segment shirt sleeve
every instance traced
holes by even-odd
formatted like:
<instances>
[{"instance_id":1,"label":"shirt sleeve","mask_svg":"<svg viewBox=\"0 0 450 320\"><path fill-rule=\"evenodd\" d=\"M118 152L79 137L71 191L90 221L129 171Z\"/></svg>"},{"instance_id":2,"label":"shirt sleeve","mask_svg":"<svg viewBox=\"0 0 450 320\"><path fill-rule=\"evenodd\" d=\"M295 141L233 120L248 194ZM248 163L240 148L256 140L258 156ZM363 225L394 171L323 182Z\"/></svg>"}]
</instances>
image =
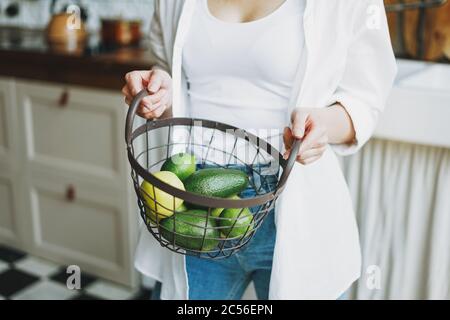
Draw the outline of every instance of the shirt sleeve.
<instances>
[{"instance_id":1,"label":"shirt sleeve","mask_svg":"<svg viewBox=\"0 0 450 320\"><path fill-rule=\"evenodd\" d=\"M154 4L154 12L151 24L150 31L150 44L151 62L154 69L157 68L170 72L170 67L167 58L166 50L164 44L164 37L162 29L160 0L156 0Z\"/></svg>"},{"instance_id":2,"label":"shirt sleeve","mask_svg":"<svg viewBox=\"0 0 450 320\"><path fill-rule=\"evenodd\" d=\"M337 154L344 156L354 154L368 141L375 131L378 119L384 108L397 72L397 67L390 39L389 31L386 14L382 0L356 0L353 22L353 35L348 50L346 68L342 79L332 99L343 106L351 117L357 137L354 142L350 144L333 145L332 147Z\"/></svg>"}]
</instances>

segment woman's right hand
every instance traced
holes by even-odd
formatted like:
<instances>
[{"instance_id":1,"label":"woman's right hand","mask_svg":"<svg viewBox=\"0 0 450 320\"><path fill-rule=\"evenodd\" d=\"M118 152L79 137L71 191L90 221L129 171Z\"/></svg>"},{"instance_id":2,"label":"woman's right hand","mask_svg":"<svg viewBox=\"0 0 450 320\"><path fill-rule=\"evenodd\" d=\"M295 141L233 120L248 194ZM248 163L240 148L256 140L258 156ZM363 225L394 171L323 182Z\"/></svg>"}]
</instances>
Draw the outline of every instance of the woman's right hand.
<instances>
[{"instance_id":1,"label":"woman's right hand","mask_svg":"<svg viewBox=\"0 0 450 320\"><path fill-rule=\"evenodd\" d=\"M134 97L141 91L146 88L151 94L143 99L137 111L137 114L146 119L160 118L164 113L164 112L172 107L172 80L170 75L166 71L155 69L156 70L142 71L133 71L126 74L125 79L126 83L122 90L125 97L125 102L129 105Z\"/></svg>"}]
</instances>

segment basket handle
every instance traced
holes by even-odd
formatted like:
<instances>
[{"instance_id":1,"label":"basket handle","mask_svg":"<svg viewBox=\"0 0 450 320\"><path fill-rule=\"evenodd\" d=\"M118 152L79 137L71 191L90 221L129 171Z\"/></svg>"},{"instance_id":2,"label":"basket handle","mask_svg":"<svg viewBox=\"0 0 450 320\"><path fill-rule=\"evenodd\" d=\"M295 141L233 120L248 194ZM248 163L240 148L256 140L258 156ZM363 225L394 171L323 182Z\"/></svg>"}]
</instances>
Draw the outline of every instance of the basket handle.
<instances>
[{"instance_id":1,"label":"basket handle","mask_svg":"<svg viewBox=\"0 0 450 320\"><path fill-rule=\"evenodd\" d=\"M135 96L130 104L127 114L126 120L125 135L125 140L128 147L131 147L132 139L132 133L133 125L137 110L141 102L145 97L149 95L148 89L144 89L141 91Z\"/></svg>"},{"instance_id":2,"label":"basket handle","mask_svg":"<svg viewBox=\"0 0 450 320\"><path fill-rule=\"evenodd\" d=\"M133 99L128 110L126 121L125 136L125 140L128 148L131 148L132 138L132 133L133 125L137 110L141 102L150 93L145 89L137 94ZM284 160L280 154L280 161L285 162L285 166L281 176L277 187L276 196L278 196L283 190L290 174L296 161L297 156L301 145L301 140L295 140L292 147L290 156L288 160Z\"/></svg>"},{"instance_id":3,"label":"basket handle","mask_svg":"<svg viewBox=\"0 0 450 320\"><path fill-rule=\"evenodd\" d=\"M284 189L285 185L290 174L296 162L296 159L302 143L302 141L298 139L296 139L293 144L289 158L287 159L285 163L286 163L281 176L279 180L275 194L276 197L279 196Z\"/></svg>"}]
</instances>

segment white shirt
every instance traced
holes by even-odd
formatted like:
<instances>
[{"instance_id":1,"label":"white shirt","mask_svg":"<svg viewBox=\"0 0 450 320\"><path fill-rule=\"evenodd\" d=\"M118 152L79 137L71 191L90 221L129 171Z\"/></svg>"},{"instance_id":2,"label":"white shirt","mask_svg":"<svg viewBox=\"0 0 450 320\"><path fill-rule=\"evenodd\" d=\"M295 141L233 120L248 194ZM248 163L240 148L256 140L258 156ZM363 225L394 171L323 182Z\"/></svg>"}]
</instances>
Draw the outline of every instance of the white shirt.
<instances>
[{"instance_id":1,"label":"white shirt","mask_svg":"<svg viewBox=\"0 0 450 320\"><path fill-rule=\"evenodd\" d=\"M292 89L304 44L303 20L304 0L288 0L266 17L248 23L232 23L223 21L210 14L207 0L201 0L202 4L197 6L183 52L183 66L189 84L190 112L191 117L223 122L244 129L255 129L261 134L265 130L277 129L280 133L287 124L285 115L287 111Z\"/></svg>"},{"instance_id":2,"label":"white shirt","mask_svg":"<svg viewBox=\"0 0 450 320\"><path fill-rule=\"evenodd\" d=\"M356 142L350 145L336 145L328 149L320 160L309 166L295 165L281 197L277 202L276 217L277 234L269 295L270 299L336 299L361 275L361 259L358 232L349 192L335 153L347 155L357 152L370 138L374 131L393 84L397 70L382 0L307 0L304 17L305 52L302 56L297 74L285 119L295 107L308 107L325 108L338 101L345 107L353 121L356 133ZM190 107L186 77L182 68L183 50L196 8L203 0L156 0L154 17L150 36L155 66L171 72L173 81L173 112L176 117L188 116ZM135 267L144 274L163 282L161 299L188 299L188 287L184 257L161 247L144 227L141 232L136 254Z\"/></svg>"},{"instance_id":3,"label":"white shirt","mask_svg":"<svg viewBox=\"0 0 450 320\"><path fill-rule=\"evenodd\" d=\"M282 134L284 127L288 126L286 115L299 63L304 46L303 25L304 0L287 0L273 12L262 18L251 22L241 23L232 23L223 21L210 14L207 0L202 0L196 8L183 51L183 66L189 86L190 116L197 119L204 119L222 122L250 132L264 139L278 149L282 148ZM249 146L243 141L238 141L236 146L234 140L219 132L210 132L196 127L193 132L194 145L211 145L208 154L208 160L222 165L230 160L226 153L213 150L221 150L231 153L235 147L234 153L245 163L251 163L257 154L255 148ZM193 147L193 152L199 156L206 154L206 147ZM215 137L211 142L210 135L214 133ZM266 162L261 157L258 162Z\"/></svg>"}]
</instances>

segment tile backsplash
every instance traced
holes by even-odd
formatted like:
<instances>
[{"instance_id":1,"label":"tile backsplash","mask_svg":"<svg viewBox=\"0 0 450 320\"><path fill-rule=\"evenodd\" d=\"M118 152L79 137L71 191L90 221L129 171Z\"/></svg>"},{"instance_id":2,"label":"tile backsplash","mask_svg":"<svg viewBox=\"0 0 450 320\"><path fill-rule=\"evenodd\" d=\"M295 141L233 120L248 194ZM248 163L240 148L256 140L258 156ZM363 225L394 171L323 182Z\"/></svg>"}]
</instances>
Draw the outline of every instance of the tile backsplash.
<instances>
[{"instance_id":1,"label":"tile backsplash","mask_svg":"<svg viewBox=\"0 0 450 320\"><path fill-rule=\"evenodd\" d=\"M76 1L72 0L58 0L56 3L56 11L60 10L67 4L79 4L87 9L88 19L86 23L87 27L90 31L97 31L100 27L100 18L107 17L118 17L140 19L143 21L143 31L148 30L153 11L153 0L80 0ZM52 0L0 0L0 26L11 26L29 28L45 28L51 16L50 9ZM19 14L14 17L8 17L5 12L7 7L13 3L19 4Z\"/></svg>"}]
</instances>

